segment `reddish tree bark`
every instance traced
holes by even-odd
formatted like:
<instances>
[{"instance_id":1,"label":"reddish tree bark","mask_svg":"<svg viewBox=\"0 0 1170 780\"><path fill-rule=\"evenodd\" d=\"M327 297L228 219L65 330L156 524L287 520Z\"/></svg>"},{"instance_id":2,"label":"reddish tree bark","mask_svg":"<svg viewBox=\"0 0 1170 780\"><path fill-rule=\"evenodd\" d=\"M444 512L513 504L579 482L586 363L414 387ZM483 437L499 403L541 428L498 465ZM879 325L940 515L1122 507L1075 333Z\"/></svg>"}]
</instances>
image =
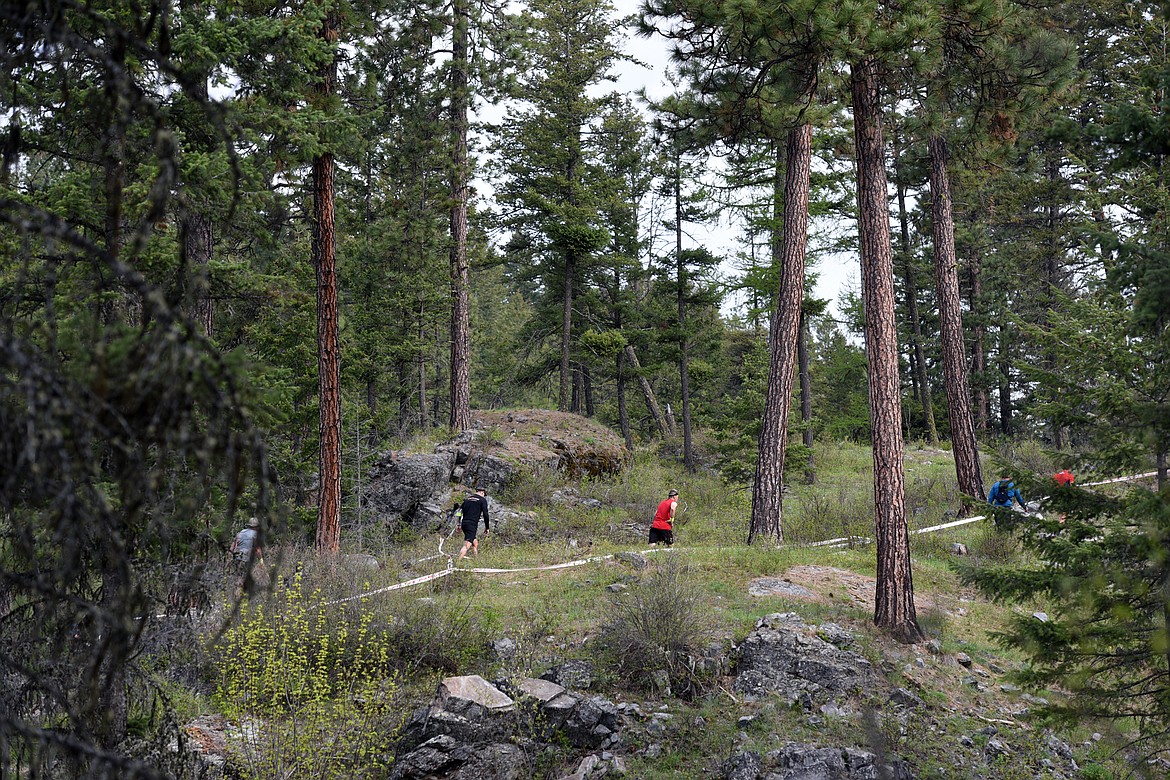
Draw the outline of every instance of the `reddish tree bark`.
<instances>
[{"instance_id":1,"label":"reddish tree bark","mask_svg":"<svg viewBox=\"0 0 1170 780\"><path fill-rule=\"evenodd\" d=\"M341 421L338 286L335 249L334 174L334 155L325 151L313 160L312 171L313 213L313 258L316 271L318 344L320 432L317 549L334 553L339 549L341 501ZM323 70L317 89L319 98L326 99L332 94L336 80L337 68L335 57ZM330 13L323 23L322 36L332 44L338 39L337 18Z\"/></svg>"},{"instance_id":2,"label":"reddish tree bark","mask_svg":"<svg viewBox=\"0 0 1170 780\"><path fill-rule=\"evenodd\" d=\"M468 15L467 0L455 0L453 4L453 47L450 77L452 165L450 229L451 234L450 265L452 308L450 358L450 427L455 431L464 431L470 425L470 392L469 275L467 251L469 178L467 153L468 119Z\"/></svg>"},{"instance_id":3,"label":"reddish tree bark","mask_svg":"<svg viewBox=\"0 0 1170 780\"><path fill-rule=\"evenodd\" d=\"M783 540L782 517L783 474L789 414L797 365L807 241L808 204L811 167L811 124L804 123L789 131L786 141L786 164L783 202L783 237L777 248L776 262L779 266L780 276L772 324L769 374L753 489L752 514L748 537L749 545L759 536L766 536L778 543Z\"/></svg>"},{"instance_id":4,"label":"reddish tree bark","mask_svg":"<svg viewBox=\"0 0 1170 780\"><path fill-rule=\"evenodd\" d=\"M891 247L878 68L876 60L868 56L853 65L851 81L857 161L858 216L870 409L872 422L877 554L877 576L874 623L902 641L914 641L924 636L916 621L905 507L903 449L897 339L894 299L892 245Z\"/></svg>"},{"instance_id":5,"label":"reddish tree bark","mask_svg":"<svg viewBox=\"0 0 1170 780\"><path fill-rule=\"evenodd\" d=\"M966 361L953 215L949 178L949 154L945 138L934 136L929 139L929 175L932 200L932 222L937 302L939 313L940 335L951 438L958 484L961 491L970 498L980 500L983 496L983 484L972 410L970 385Z\"/></svg>"}]
</instances>

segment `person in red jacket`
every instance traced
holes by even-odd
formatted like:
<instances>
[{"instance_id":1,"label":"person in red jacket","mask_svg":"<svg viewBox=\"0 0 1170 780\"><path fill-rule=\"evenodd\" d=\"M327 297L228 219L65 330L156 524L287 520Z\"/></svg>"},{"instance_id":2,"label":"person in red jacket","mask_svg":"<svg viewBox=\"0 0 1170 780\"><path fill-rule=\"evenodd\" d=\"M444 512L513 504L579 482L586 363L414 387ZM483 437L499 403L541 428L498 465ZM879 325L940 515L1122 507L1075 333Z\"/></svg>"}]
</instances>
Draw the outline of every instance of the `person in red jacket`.
<instances>
[{"instance_id":1,"label":"person in red jacket","mask_svg":"<svg viewBox=\"0 0 1170 780\"><path fill-rule=\"evenodd\" d=\"M1053 475L1053 478L1060 486L1065 487L1069 486L1074 483L1075 477L1067 468Z\"/></svg>"},{"instance_id":2,"label":"person in red jacket","mask_svg":"<svg viewBox=\"0 0 1170 780\"><path fill-rule=\"evenodd\" d=\"M668 498L664 500L658 505L649 533L649 545L655 545L661 542L668 546L673 545L673 522L675 518L678 502L678 491L672 488L668 494Z\"/></svg>"}]
</instances>

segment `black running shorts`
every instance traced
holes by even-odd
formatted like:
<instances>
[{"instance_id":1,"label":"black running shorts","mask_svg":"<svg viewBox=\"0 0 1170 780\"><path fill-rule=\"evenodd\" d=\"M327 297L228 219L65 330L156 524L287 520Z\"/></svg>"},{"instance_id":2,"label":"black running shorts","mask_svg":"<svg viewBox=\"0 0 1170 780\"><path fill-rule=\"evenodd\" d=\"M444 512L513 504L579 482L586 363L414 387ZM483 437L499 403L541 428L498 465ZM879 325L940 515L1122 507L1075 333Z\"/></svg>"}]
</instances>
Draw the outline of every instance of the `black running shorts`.
<instances>
[{"instance_id":1,"label":"black running shorts","mask_svg":"<svg viewBox=\"0 0 1170 780\"><path fill-rule=\"evenodd\" d=\"M673 544L673 534L672 530L655 528L652 527L649 532L649 544L665 543L668 547Z\"/></svg>"}]
</instances>

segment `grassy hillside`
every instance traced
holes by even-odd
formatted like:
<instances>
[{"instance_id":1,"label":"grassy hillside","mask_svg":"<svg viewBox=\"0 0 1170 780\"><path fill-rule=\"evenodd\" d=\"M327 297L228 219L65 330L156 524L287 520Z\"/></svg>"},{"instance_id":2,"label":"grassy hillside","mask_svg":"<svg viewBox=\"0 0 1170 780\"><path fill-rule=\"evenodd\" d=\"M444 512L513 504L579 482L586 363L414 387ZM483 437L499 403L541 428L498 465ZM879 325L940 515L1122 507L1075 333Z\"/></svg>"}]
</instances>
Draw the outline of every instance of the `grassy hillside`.
<instances>
[{"instance_id":1,"label":"grassy hillside","mask_svg":"<svg viewBox=\"0 0 1170 780\"><path fill-rule=\"evenodd\" d=\"M871 627L874 549L811 547L803 544L834 537L871 535L872 485L869 450L845 444L819 447L817 484L792 484L785 502L785 547L745 547L749 494L709 473L689 475L651 453L640 453L620 479L566 483L553 474L534 478L493 499L520 513L536 533L520 534L517 521L501 513L473 566L505 569L548 565L644 548L652 508L674 486L684 501L673 550L650 553L645 571L613 558L561 570L490 574L455 573L425 584L324 606L328 602L384 588L447 567L438 551L438 535L406 540L365 531L361 549L383 563L376 571L363 558L327 563L291 546L272 551L274 592L251 600L251 644L216 637L217 620L202 623L206 653L177 654L165 673L187 717L210 712L293 721L307 718L302 685L295 708L255 707L262 692L246 688L262 669L289 663L285 654L263 655L279 644L279 626L297 626L291 635L307 676L330 681L307 700L333 703L316 728L352 717L341 703L381 692L374 722L371 755L389 750L394 725L433 694L437 682L447 675L534 676L567 659L584 659L596 664L596 691L614 701L632 702L673 715L654 757L634 743L627 764L631 777L709 777L730 754L747 749L764 754L789 741L890 752L908 760L917 777L1122 777L1129 763L1115 753L1125 741L1105 723L1055 735L1073 748L1078 768L1052 757L1049 731L1030 714L1055 691L1020 691L1011 675L1022 661L997 647L993 634L1011 610L1044 611L1046 604L996 605L961 587L951 569L951 543L963 543L975 559L1006 560L1018 552L986 522L911 537L918 618L933 642L909 647L891 642ZM777 698L750 702L732 693L727 675L697 679L695 688L667 695L603 639L616 629L651 632L663 616L678 617L686 641L699 648L719 641L728 660L762 615L792 611L811 624L835 623L858 634L864 654L893 688L906 688L925 700L927 707L895 715L883 709L884 696L857 700L843 713L811 713ZM910 447L906 458L908 506L912 530L953 519L958 503L948 451ZM785 578L809 591L803 597L751 596L748 584L760 577ZM561 777L568 754L540 769L545 776ZM585 503L551 500L563 488L573 488ZM987 749L996 733L1011 746L1009 754ZM648 628L630 628L629 616L646 615ZM491 652L492 641L509 640L509 653ZM458 550L458 535L443 544L446 552ZM263 694L279 698L284 681ZM256 619L257 604L266 604L267 614Z\"/></svg>"}]
</instances>

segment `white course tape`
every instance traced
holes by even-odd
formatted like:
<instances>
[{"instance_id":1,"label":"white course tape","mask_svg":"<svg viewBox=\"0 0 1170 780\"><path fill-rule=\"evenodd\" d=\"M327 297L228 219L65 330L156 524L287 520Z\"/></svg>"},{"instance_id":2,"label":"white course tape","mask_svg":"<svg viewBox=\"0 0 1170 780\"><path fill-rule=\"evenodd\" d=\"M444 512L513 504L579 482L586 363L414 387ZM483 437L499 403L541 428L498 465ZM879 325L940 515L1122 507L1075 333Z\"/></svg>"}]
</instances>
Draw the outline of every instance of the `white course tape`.
<instances>
[{"instance_id":1,"label":"white course tape","mask_svg":"<svg viewBox=\"0 0 1170 780\"><path fill-rule=\"evenodd\" d=\"M1157 476L1158 472L1154 471L1145 473L1129 475L1095 482L1082 483L1081 486L1085 487L1109 484L1153 477Z\"/></svg>"},{"instance_id":2,"label":"white course tape","mask_svg":"<svg viewBox=\"0 0 1170 780\"><path fill-rule=\"evenodd\" d=\"M910 533L921 534L936 531L968 524L980 520L985 519L985 515L979 515L938 525L914 530Z\"/></svg>"},{"instance_id":3,"label":"white course tape","mask_svg":"<svg viewBox=\"0 0 1170 780\"><path fill-rule=\"evenodd\" d=\"M456 569L452 560L452 553L443 552L443 542L454 534L453 530L446 538L439 534L439 554L419 558L416 563L447 557L449 568L391 586L324 603L323 607L356 600L433 581L459 571L477 574L503 574L566 569L613 558L614 554L590 557L552 565L510 568L477 568ZM805 547L843 548L854 544L873 544L871 538L850 536L809 543ZM924 534L961 526L986 519L987 515L978 515L924 528L910 530L911 534ZM1095 482L1081 483L1080 487L1089 487L1152 477L1157 475L1157 471L1130 475ZM672 551L672 547L655 547L639 551L641 555L665 551Z\"/></svg>"},{"instance_id":4,"label":"white course tape","mask_svg":"<svg viewBox=\"0 0 1170 780\"><path fill-rule=\"evenodd\" d=\"M348 602L391 591L402 589L438 579L452 574L455 570L451 568L447 568L442 570L407 581L375 590L340 599L325 602L320 606L329 606Z\"/></svg>"}]
</instances>

